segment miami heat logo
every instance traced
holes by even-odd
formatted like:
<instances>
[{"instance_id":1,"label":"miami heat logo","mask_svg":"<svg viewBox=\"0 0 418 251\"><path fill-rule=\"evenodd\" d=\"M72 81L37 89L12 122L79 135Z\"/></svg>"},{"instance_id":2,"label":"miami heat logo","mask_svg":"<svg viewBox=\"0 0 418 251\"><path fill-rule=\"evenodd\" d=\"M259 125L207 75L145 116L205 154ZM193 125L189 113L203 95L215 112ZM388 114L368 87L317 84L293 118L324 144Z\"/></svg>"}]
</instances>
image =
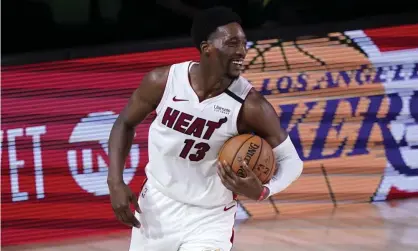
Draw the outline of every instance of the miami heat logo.
<instances>
[{"instance_id":1,"label":"miami heat logo","mask_svg":"<svg viewBox=\"0 0 418 251\"><path fill-rule=\"evenodd\" d=\"M202 118L183 112L177 110L170 107L167 107L162 119L162 124L179 132L184 134L191 135L195 137L204 139L209 140L215 131L228 121L227 117L222 118L217 121L213 121Z\"/></svg>"}]
</instances>

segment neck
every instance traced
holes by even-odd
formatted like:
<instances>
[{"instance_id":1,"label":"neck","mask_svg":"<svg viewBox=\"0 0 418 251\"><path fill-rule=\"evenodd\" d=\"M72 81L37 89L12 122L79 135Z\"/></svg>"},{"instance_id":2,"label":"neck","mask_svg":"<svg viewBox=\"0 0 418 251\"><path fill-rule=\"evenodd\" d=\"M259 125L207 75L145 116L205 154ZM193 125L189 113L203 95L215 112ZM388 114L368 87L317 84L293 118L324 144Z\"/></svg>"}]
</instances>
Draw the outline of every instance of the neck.
<instances>
[{"instance_id":1,"label":"neck","mask_svg":"<svg viewBox=\"0 0 418 251\"><path fill-rule=\"evenodd\" d=\"M231 79L225 77L224 74L220 73L220 70L216 67L214 67L204 60L201 60L199 66L197 74L199 78L199 82L201 83L200 88L202 88L205 92L209 92L211 91L224 89L228 87L232 81Z\"/></svg>"}]
</instances>

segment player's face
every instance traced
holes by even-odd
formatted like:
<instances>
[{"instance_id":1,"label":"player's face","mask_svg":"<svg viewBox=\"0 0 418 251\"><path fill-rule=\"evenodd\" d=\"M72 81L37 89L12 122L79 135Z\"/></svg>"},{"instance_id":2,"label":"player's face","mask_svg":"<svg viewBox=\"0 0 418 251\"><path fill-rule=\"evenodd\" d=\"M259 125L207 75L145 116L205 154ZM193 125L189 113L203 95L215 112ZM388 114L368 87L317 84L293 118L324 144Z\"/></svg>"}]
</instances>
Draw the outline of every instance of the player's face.
<instances>
[{"instance_id":1,"label":"player's face","mask_svg":"<svg viewBox=\"0 0 418 251\"><path fill-rule=\"evenodd\" d=\"M231 23L224 26L219 27L214 35L213 44L216 49L214 57L223 72L227 77L232 78L237 78L244 69L244 61L247 51L246 43L247 43L246 37L244 32L241 26L237 23Z\"/></svg>"}]
</instances>

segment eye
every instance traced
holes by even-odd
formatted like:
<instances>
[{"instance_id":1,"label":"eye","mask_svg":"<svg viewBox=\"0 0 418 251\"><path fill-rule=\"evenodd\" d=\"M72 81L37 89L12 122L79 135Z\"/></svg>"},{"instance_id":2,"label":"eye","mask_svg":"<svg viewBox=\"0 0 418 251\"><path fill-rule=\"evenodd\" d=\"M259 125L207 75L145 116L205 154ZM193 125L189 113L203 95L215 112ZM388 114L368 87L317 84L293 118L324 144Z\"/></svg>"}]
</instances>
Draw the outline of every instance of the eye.
<instances>
[{"instance_id":1,"label":"eye","mask_svg":"<svg viewBox=\"0 0 418 251\"><path fill-rule=\"evenodd\" d=\"M247 40L243 40L234 39L227 41L226 44L228 47L236 47L245 46L243 47L247 48Z\"/></svg>"},{"instance_id":2,"label":"eye","mask_svg":"<svg viewBox=\"0 0 418 251\"><path fill-rule=\"evenodd\" d=\"M228 41L227 44L228 46L235 47L239 45L239 42L237 41Z\"/></svg>"}]
</instances>

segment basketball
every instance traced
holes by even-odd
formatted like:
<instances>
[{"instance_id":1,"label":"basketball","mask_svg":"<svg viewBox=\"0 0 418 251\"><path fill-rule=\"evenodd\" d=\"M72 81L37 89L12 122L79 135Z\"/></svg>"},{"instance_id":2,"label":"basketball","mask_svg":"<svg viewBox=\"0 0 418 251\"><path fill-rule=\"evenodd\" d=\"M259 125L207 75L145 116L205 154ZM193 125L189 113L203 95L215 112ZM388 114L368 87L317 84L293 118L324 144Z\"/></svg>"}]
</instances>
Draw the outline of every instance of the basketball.
<instances>
[{"instance_id":1,"label":"basketball","mask_svg":"<svg viewBox=\"0 0 418 251\"><path fill-rule=\"evenodd\" d=\"M271 146L263 139L257 135L243 134L231 138L224 144L219 153L218 159L222 162L225 161L229 164L234 172L240 177L246 178L247 174L242 166L242 162L245 160L249 168L253 171L263 184L268 183L274 174L276 170L275 160Z\"/></svg>"}]
</instances>

